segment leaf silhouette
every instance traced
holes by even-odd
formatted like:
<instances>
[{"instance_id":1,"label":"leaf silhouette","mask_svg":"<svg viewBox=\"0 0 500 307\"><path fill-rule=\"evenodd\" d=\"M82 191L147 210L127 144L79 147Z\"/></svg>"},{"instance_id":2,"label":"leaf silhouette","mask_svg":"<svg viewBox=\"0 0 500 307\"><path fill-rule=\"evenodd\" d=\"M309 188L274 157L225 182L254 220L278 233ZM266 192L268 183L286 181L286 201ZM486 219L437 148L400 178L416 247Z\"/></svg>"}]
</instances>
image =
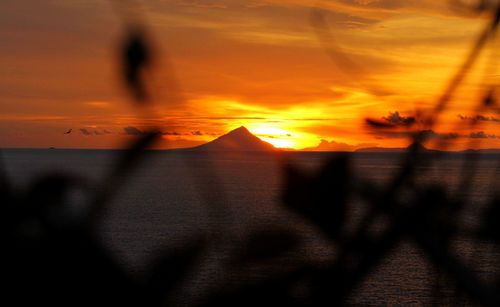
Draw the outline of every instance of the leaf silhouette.
<instances>
[{"instance_id":1,"label":"leaf silhouette","mask_svg":"<svg viewBox=\"0 0 500 307\"><path fill-rule=\"evenodd\" d=\"M151 306L158 306L167 301L186 276L189 270L199 258L204 250L205 244L203 240L198 240L186 244L181 249L173 251L165 251L159 252L157 257L151 267L149 280L148 281L148 288L150 292L147 300Z\"/></svg>"},{"instance_id":2,"label":"leaf silhouette","mask_svg":"<svg viewBox=\"0 0 500 307\"><path fill-rule=\"evenodd\" d=\"M318 176L310 178L291 168L287 168L286 181L286 191L284 196L284 200L286 204L314 222L333 238L338 238L344 219L346 211L347 194L349 193L349 158L345 155L341 155L330 160L322 169Z\"/></svg>"},{"instance_id":3,"label":"leaf silhouette","mask_svg":"<svg viewBox=\"0 0 500 307\"><path fill-rule=\"evenodd\" d=\"M149 96L146 90L144 76L145 71L151 64L151 50L146 40L144 31L138 27L131 30L123 44L121 53L122 55L122 63L123 75L126 86L130 89L133 97L139 102L143 102L148 100Z\"/></svg>"}]
</instances>

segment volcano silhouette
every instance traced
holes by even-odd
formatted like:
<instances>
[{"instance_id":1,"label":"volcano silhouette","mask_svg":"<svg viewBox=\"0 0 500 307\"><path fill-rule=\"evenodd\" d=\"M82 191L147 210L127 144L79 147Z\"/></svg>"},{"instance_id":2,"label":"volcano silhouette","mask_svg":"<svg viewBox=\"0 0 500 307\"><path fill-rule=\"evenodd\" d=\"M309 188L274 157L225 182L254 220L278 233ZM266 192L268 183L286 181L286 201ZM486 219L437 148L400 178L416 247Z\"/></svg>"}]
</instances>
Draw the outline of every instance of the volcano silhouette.
<instances>
[{"instance_id":1,"label":"volcano silhouette","mask_svg":"<svg viewBox=\"0 0 500 307\"><path fill-rule=\"evenodd\" d=\"M211 151L273 151L277 150L274 146L260 139L248 131L245 127L242 126L214 140L202 145L194 147L190 150Z\"/></svg>"}]
</instances>

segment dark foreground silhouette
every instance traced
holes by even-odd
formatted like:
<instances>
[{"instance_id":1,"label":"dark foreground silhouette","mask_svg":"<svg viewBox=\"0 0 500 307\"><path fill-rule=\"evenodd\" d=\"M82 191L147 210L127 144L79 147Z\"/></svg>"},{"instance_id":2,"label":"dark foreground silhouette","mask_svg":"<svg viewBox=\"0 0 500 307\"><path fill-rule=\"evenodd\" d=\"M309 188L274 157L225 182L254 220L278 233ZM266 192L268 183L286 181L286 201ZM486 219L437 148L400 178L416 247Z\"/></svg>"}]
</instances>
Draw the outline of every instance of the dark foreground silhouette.
<instances>
[{"instance_id":1,"label":"dark foreground silhouette","mask_svg":"<svg viewBox=\"0 0 500 307\"><path fill-rule=\"evenodd\" d=\"M215 305L252 306L264 304L313 306L342 304L367 275L374 270L397 244L403 241L413 241L425 254L436 270L436 304L440 304L440 284L444 277L451 284L458 302L464 301L489 306L500 306L500 275L494 271L488 280L479 277L473 263L464 261L452 247L457 237L469 238L474 242L490 245L492 251L498 251L500 235L500 198L497 191L483 206L481 222L465 229L457 220L464 212L465 198L447 196L444 185L415 185L422 165L439 159L439 155L422 154L420 146L412 146L404 155L399 172L384 187L353 177L349 155L334 154L318 173L313 175L303 173L288 162L286 154L282 156L285 187L282 197L283 205L317 227L317 231L327 236L337 255L330 263L320 266L306 264L279 276L272 276L245 286L220 289L198 301L199 305ZM122 151L102 183L103 188L97 191L89 188L86 179L55 172L46 174L22 190L15 190L6 174L4 165L0 163L0 195L3 212L1 216L3 300L17 305L84 306L96 305L121 306L157 306L169 303L179 284L189 273L189 269L204 256L209 242L203 237L178 248L157 255L150 271L140 280L128 275L106 251L98 239L95 224L111 199L120 192L119 188L145 157L146 149L158 140L160 133L154 127ZM146 87L146 72L151 66L153 53L145 36L145 30L134 25L120 48L124 86L139 105L151 99ZM284 229L266 229L249 237L247 252L237 257L235 268L244 266L249 262L262 261L290 251L298 240L293 233ZM493 13L491 22L478 39L431 114L426 114L420 121L426 123L428 129L436 122L439 114L450 103L452 95L477 58L480 51L497 29L500 18L500 5L482 1L489 4L475 9ZM343 67L354 64L338 50L332 50L331 38L321 14L313 14L313 25L328 54ZM352 196L362 198L368 208L357 227L347 232L347 213L352 210ZM477 154L472 152L466 155L460 187L464 193L471 189ZM491 109L497 102L491 88L477 110ZM81 190L87 196L80 204L68 197L72 190ZM411 135L415 144L425 144L428 137L420 132ZM368 118L366 123L374 129L394 129ZM382 230L374 234L371 230L380 219L386 221ZM248 141L264 150L271 148L246 135ZM218 145L233 146L223 138L200 149ZM217 183L211 182L212 189L218 189Z\"/></svg>"}]
</instances>

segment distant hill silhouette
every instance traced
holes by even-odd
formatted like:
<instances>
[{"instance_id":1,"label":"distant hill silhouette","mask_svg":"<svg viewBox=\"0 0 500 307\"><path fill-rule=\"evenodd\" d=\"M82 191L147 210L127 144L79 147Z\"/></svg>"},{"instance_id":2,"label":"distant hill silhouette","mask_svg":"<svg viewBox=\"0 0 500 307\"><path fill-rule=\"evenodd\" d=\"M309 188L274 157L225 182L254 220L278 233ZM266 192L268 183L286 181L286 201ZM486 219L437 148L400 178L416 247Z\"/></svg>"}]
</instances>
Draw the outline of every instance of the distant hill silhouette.
<instances>
[{"instance_id":1,"label":"distant hill silhouette","mask_svg":"<svg viewBox=\"0 0 500 307\"><path fill-rule=\"evenodd\" d=\"M205 144L200 145L192 148L186 149L192 151L273 151L277 150L274 146L267 142L263 141L251 133L244 127L242 126L218 138Z\"/></svg>"},{"instance_id":2,"label":"distant hill silhouette","mask_svg":"<svg viewBox=\"0 0 500 307\"><path fill-rule=\"evenodd\" d=\"M393 148L373 147L361 148L356 150L355 152L363 152L386 153L401 153L408 152L413 146L418 146L418 151L424 153L435 153L440 152L440 150L428 149L422 145L417 143L414 143L406 148ZM459 151L449 151L455 153L467 153L490 154L500 154L500 149L491 148L489 149L470 149Z\"/></svg>"},{"instance_id":3,"label":"distant hill silhouette","mask_svg":"<svg viewBox=\"0 0 500 307\"><path fill-rule=\"evenodd\" d=\"M460 152L465 153L476 153L493 154L500 154L500 149L492 148L488 149L481 149L477 150L473 149L468 149Z\"/></svg>"},{"instance_id":4,"label":"distant hill silhouette","mask_svg":"<svg viewBox=\"0 0 500 307\"><path fill-rule=\"evenodd\" d=\"M304 151L325 152L348 152L355 151L356 149L369 147L374 145L375 144L365 143L353 145L352 145L340 142L332 141L328 141L324 139L322 139L319 145L318 145L314 147L309 147L300 149L300 151Z\"/></svg>"},{"instance_id":5,"label":"distant hill silhouette","mask_svg":"<svg viewBox=\"0 0 500 307\"><path fill-rule=\"evenodd\" d=\"M398 153L402 153L407 152L413 148L413 147L417 147L417 150L421 152L438 152L438 150L434 150L428 149L422 145L418 143L412 143L411 145L406 148L391 148L375 147L361 148L354 151L357 152L381 152L394 153L394 152Z\"/></svg>"},{"instance_id":6,"label":"distant hill silhouette","mask_svg":"<svg viewBox=\"0 0 500 307\"><path fill-rule=\"evenodd\" d=\"M354 151L357 152L406 152L407 150L407 148L392 148L374 147L368 147L366 148L361 148Z\"/></svg>"}]
</instances>

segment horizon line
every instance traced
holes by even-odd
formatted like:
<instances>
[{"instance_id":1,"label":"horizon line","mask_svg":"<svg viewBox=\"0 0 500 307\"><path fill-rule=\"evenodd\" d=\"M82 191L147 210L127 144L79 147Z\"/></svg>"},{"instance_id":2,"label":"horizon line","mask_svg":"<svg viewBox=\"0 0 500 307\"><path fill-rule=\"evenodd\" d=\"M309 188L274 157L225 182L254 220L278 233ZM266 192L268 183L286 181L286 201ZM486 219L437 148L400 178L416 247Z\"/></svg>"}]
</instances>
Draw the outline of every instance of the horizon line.
<instances>
[{"instance_id":1,"label":"horizon line","mask_svg":"<svg viewBox=\"0 0 500 307\"><path fill-rule=\"evenodd\" d=\"M281 148L275 147L276 151L254 150L208 150L202 152L299 152L322 153L405 153L407 148L408 147L363 147L352 151L340 150L325 151L323 150L308 150L288 148ZM79 148L57 147L0 147L0 151L5 150L103 150L101 151L110 150L129 150L126 147L122 148ZM429 152L421 152L424 153L443 152L448 153L459 153L478 152L492 150L496 150L500 151L500 148L493 148L473 149L471 148L459 150L449 150L431 149L423 147ZM178 148L148 148L143 150L150 151L187 151L196 147L182 147ZM361 150L371 149L382 150L383 151L362 151ZM488 153L491 154L500 154L500 153ZM401 150L399 151L390 151L391 150Z\"/></svg>"}]
</instances>

